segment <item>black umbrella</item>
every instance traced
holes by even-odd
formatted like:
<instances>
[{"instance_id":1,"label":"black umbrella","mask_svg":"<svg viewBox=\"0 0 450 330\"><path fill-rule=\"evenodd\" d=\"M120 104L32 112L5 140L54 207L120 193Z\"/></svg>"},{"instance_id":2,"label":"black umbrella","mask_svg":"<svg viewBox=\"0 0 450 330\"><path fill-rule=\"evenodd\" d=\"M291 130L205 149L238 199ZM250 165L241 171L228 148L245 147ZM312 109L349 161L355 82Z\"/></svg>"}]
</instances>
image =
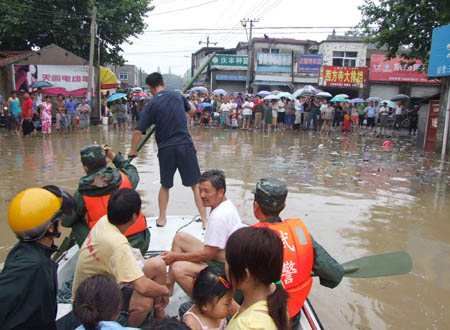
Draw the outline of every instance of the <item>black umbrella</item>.
<instances>
[{"instance_id":1,"label":"black umbrella","mask_svg":"<svg viewBox=\"0 0 450 330\"><path fill-rule=\"evenodd\" d=\"M35 81L37 82L33 82L30 86L30 88L36 89L39 88L49 88L54 86L54 85L47 81Z\"/></svg>"},{"instance_id":2,"label":"black umbrella","mask_svg":"<svg viewBox=\"0 0 450 330\"><path fill-rule=\"evenodd\" d=\"M400 101L409 100L410 98L410 97L404 94L399 94L391 98L391 101Z\"/></svg>"}]
</instances>

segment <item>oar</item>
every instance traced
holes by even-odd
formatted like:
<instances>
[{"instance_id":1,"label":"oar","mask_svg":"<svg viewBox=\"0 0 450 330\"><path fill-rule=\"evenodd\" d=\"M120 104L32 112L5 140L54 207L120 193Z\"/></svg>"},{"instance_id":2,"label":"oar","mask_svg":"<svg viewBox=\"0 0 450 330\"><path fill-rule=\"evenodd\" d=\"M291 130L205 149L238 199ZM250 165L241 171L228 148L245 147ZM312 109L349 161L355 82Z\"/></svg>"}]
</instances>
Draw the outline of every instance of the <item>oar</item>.
<instances>
[{"instance_id":1,"label":"oar","mask_svg":"<svg viewBox=\"0 0 450 330\"><path fill-rule=\"evenodd\" d=\"M216 54L214 51L208 58L199 68L191 79L185 86L180 93L184 94L186 93L197 79L202 72L212 60L216 55ZM156 129L156 126L153 124L150 128L150 130L144 137L140 142L136 150L138 153L140 150L150 137ZM134 157L134 156L128 158L128 162L129 164Z\"/></svg>"},{"instance_id":2,"label":"oar","mask_svg":"<svg viewBox=\"0 0 450 330\"><path fill-rule=\"evenodd\" d=\"M363 257L346 262L341 265L344 267L344 277L363 278L370 278L395 275L408 274L412 269L412 260L409 254L405 251L395 251L391 252ZM318 275L312 274L313 277Z\"/></svg>"}]
</instances>

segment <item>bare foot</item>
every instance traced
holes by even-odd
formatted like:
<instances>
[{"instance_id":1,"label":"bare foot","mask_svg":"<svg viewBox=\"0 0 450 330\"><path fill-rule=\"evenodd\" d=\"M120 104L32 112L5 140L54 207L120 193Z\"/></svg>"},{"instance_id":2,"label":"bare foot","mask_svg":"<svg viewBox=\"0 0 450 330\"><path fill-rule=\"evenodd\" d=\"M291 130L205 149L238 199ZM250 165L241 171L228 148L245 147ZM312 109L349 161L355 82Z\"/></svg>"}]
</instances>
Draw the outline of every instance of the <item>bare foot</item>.
<instances>
[{"instance_id":1,"label":"bare foot","mask_svg":"<svg viewBox=\"0 0 450 330\"><path fill-rule=\"evenodd\" d=\"M162 219L163 218L158 218L158 220L156 222L156 226L159 227L164 227L166 223L167 219L166 218Z\"/></svg>"}]
</instances>

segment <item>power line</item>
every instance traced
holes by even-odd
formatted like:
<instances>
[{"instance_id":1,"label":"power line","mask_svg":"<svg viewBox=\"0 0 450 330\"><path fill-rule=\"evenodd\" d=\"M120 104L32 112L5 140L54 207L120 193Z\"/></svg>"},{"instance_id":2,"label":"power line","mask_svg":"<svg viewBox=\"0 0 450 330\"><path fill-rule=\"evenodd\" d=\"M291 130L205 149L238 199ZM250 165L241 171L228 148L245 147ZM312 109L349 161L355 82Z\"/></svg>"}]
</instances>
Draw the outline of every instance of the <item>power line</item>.
<instances>
[{"instance_id":1,"label":"power line","mask_svg":"<svg viewBox=\"0 0 450 330\"><path fill-rule=\"evenodd\" d=\"M192 6L183 8L170 11L166 11L166 12L150 14L149 17L150 17L167 14L191 9L206 5L219 1L217 0L213 0L208 2L200 4L199 4Z\"/></svg>"}]
</instances>

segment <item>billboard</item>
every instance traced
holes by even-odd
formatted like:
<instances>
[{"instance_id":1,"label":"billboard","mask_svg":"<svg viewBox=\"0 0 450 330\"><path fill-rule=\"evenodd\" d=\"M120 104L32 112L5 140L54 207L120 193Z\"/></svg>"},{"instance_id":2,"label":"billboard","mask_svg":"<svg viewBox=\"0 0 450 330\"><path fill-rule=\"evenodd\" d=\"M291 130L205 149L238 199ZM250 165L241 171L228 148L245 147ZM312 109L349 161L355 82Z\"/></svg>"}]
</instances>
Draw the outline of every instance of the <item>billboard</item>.
<instances>
[{"instance_id":1,"label":"billboard","mask_svg":"<svg viewBox=\"0 0 450 330\"><path fill-rule=\"evenodd\" d=\"M318 74L320 70L320 66L322 65L323 55L319 54L321 55L299 55L297 61L297 73L313 73Z\"/></svg>"},{"instance_id":2,"label":"billboard","mask_svg":"<svg viewBox=\"0 0 450 330\"><path fill-rule=\"evenodd\" d=\"M257 53L257 66L256 71L263 72L285 72L289 73L292 72L292 54L277 54L261 53Z\"/></svg>"},{"instance_id":3,"label":"billboard","mask_svg":"<svg viewBox=\"0 0 450 330\"><path fill-rule=\"evenodd\" d=\"M320 70L319 81L319 85L331 87L349 87L364 88L367 80L367 68L357 67L348 67L326 66L322 66Z\"/></svg>"},{"instance_id":4,"label":"billboard","mask_svg":"<svg viewBox=\"0 0 450 330\"><path fill-rule=\"evenodd\" d=\"M433 29L432 40L430 58L429 57L428 76L431 77L435 77L450 76L450 25L446 25Z\"/></svg>"},{"instance_id":5,"label":"billboard","mask_svg":"<svg viewBox=\"0 0 450 330\"><path fill-rule=\"evenodd\" d=\"M217 54L212 60L210 65L212 66L210 67L217 67L215 68L225 67L229 69L238 69L241 67L246 70L247 69L248 61L248 56L246 55L227 55Z\"/></svg>"},{"instance_id":6,"label":"billboard","mask_svg":"<svg viewBox=\"0 0 450 330\"><path fill-rule=\"evenodd\" d=\"M428 80L426 73L422 73L417 71L422 66L422 62L420 60L410 61L416 63L408 67L407 65L408 61L399 57L388 59L383 55L372 55L370 59L370 64L369 81L399 82L431 83L437 83L436 81Z\"/></svg>"},{"instance_id":7,"label":"billboard","mask_svg":"<svg viewBox=\"0 0 450 330\"><path fill-rule=\"evenodd\" d=\"M56 95L61 94L67 96L71 94L74 96L81 96L85 93L87 93L88 77L88 66L62 65L28 65L13 65L13 74L14 88L20 93L29 92L36 89L41 85L44 95Z\"/></svg>"}]
</instances>

